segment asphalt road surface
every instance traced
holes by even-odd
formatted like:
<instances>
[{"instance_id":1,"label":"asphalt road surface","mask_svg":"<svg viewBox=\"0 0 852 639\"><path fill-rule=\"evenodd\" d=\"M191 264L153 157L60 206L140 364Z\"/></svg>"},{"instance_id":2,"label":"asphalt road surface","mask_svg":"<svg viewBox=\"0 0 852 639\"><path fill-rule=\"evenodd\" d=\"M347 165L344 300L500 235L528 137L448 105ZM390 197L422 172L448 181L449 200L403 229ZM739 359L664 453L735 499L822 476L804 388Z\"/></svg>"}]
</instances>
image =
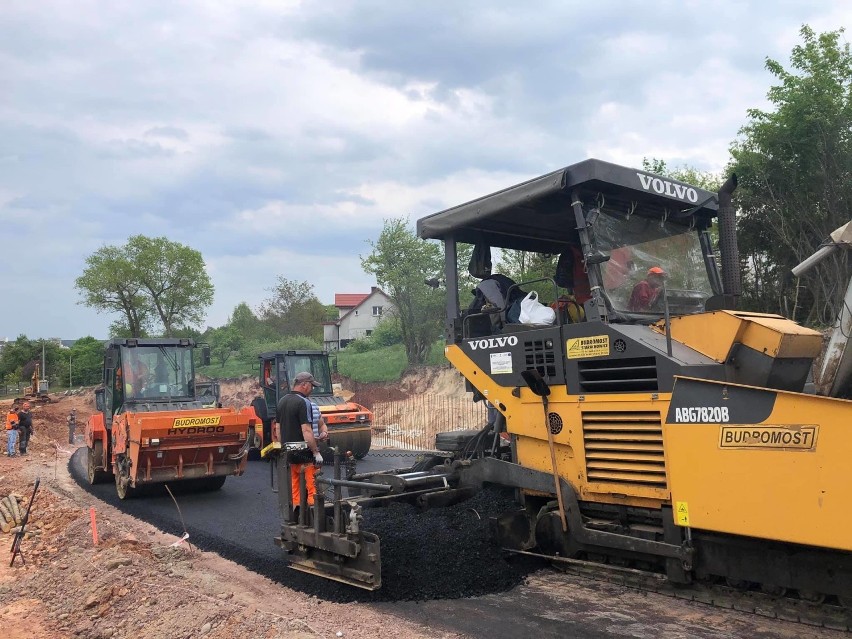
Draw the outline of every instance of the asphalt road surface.
<instances>
[{"instance_id":1,"label":"asphalt road surface","mask_svg":"<svg viewBox=\"0 0 852 639\"><path fill-rule=\"evenodd\" d=\"M484 526L489 515L504 512L511 504L509 493L485 492L464 504L422 513L404 504L366 511L364 528L377 533L382 540L383 587L372 593L288 569L283 552L272 542L280 527L276 494L271 491L269 464L250 461L243 477L230 477L219 491L175 494L181 513L164 489L120 502L111 483L89 486L85 479L85 447L75 453L69 464L72 476L94 496L171 534L183 535L184 523L194 545L221 555L288 587L335 602L358 602L440 629L497 639L533 636L544 638L649 637L835 637L822 631L646 593L558 573L537 560L508 555L485 541ZM359 463L358 472L411 465L413 458L370 455Z\"/></svg>"}]
</instances>

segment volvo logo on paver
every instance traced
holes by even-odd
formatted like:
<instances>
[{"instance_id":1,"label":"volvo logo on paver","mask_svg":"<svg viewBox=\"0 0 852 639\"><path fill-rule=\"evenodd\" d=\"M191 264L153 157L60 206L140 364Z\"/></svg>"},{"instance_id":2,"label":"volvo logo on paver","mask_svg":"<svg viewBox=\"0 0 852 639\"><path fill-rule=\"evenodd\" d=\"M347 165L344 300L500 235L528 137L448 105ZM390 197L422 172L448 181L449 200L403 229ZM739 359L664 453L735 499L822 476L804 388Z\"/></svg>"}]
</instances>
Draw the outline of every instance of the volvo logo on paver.
<instances>
[{"instance_id":1,"label":"volvo logo on paver","mask_svg":"<svg viewBox=\"0 0 852 639\"><path fill-rule=\"evenodd\" d=\"M650 192L651 191L670 197L688 201L693 203L697 203L698 199L697 191L693 188L682 184L677 184L661 178L637 172L639 178L643 189Z\"/></svg>"},{"instance_id":2,"label":"volvo logo on paver","mask_svg":"<svg viewBox=\"0 0 852 639\"><path fill-rule=\"evenodd\" d=\"M510 346L516 346L518 342L517 336L511 335L513 336L506 336L494 337L487 339L480 339L469 342L470 348L473 350L484 350L501 347Z\"/></svg>"}]
</instances>

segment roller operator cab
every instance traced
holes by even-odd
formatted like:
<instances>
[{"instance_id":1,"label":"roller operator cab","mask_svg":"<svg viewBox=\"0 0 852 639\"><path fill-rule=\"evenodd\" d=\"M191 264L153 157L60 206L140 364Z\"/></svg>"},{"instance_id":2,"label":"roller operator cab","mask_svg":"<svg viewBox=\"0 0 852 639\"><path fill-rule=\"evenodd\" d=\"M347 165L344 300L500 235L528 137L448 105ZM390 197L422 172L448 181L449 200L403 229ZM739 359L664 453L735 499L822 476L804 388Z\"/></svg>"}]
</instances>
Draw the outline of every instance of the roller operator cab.
<instances>
[{"instance_id":1,"label":"roller operator cab","mask_svg":"<svg viewBox=\"0 0 852 639\"><path fill-rule=\"evenodd\" d=\"M193 340L187 339L141 339L113 339L106 347L103 370L103 386L96 391L97 412L88 421L86 427L88 477L91 484L114 478L119 496L123 499L142 486L159 483L191 482L202 488L220 488L229 475L242 475L248 450L254 441L255 418L251 409L207 408L198 394L194 378Z\"/></svg>"},{"instance_id":2,"label":"roller operator cab","mask_svg":"<svg viewBox=\"0 0 852 639\"><path fill-rule=\"evenodd\" d=\"M821 334L779 316L736 310L741 287L732 194L737 182L733 176L715 193L659 175L595 160L588 160L418 220L419 237L443 242L445 256L447 358L465 379L469 390L498 409L498 419L447 457L402 472L370 473L364 498L335 508L375 505L409 496L422 506L449 503L489 483L518 489L519 509L491 523L493 537L504 546L567 557L600 556L657 567L675 582L717 578L763 586L771 593L792 590L812 602L828 595L852 602L852 492L849 488L848 452L852 447L852 403L803 392L810 368L821 347ZM284 524L281 541L301 569L332 574L351 564L348 582L375 588L381 572L359 549L317 543L323 532ZM563 271L531 282L511 282L490 268L504 249L548 255ZM572 293L569 304L581 303L584 312L559 310L552 324L519 324L515 304L534 289L546 304ZM499 290L483 304L466 304L460 267L479 279L478 292ZM346 531L372 556L378 558L378 541ZM458 264L462 245L474 247L470 264ZM423 488L431 479L441 480L432 491ZM509 437L510 452L496 442Z\"/></svg>"},{"instance_id":3,"label":"roller operator cab","mask_svg":"<svg viewBox=\"0 0 852 639\"><path fill-rule=\"evenodd\" d=\"M259 356L259 377L264 396L255 399L252 406L263 424L263 442L265 446L278 439L273 430L277 403L291 390L291 381L299 372L310 372L320 385L313 389L310 398L318 406L329 431L329 445L351 453L358 459L362 459L370 451L373 416L371 411L358 403L345 400L334 392L328 355L327 351L292 350L263 353ZM321 445L321 452L331 462L329 446Z\"/></svg>"}]
</instances>

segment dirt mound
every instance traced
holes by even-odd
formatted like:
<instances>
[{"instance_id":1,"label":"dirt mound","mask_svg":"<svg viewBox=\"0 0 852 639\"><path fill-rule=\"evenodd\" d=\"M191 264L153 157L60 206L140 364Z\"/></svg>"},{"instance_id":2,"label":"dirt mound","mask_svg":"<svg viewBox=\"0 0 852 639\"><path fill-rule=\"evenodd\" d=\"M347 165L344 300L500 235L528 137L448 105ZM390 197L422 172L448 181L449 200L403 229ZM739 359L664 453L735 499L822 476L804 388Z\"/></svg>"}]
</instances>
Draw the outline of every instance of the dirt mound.
<instances>
[{"instance_id":1,"label":"dirt mound","mask_svg":"<svg viewBox=\"0 0 852 639\"><path fill-rule=\"evenodd\" d=\"M454 397L465 397L464 380L456 370L445 366L414 367L405 372L399 382L377 383L359 383L344 377L339 378L345 388L350 388L354 393L351 400L372 409L375 403L406 400L413 396L429 393L435 395Z\"/></svg>"},{"instance_id":2,"label":"dirt mound","mask_svg":"<svg viewBox=\"0 0 852 639\"><path fill-rule=\"evenodd\" d=\"M262 390L257 378L253 376L244 376L239 378L223 379L218 380L220 385L220 400L223 406L239 408L250 405L254 398L262 395Z\"/></svg>"}]
</instances>

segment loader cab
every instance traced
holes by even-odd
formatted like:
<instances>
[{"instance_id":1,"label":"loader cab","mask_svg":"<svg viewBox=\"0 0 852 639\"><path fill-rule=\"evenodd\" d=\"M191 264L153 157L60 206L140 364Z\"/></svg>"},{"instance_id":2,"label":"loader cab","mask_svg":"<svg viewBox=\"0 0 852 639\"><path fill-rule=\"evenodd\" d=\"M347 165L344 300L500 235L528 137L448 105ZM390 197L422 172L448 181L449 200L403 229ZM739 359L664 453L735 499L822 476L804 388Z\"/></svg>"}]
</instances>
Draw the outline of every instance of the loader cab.
<instances>
[{"instance_id":1,"label":"loader cab","mask_svg":"<svg viewBox=\"0 0 852 639\"><path fill-rule=\"evenodd\" d=\"M131 407L147 404L180 403L194 402L196 398L194 379L193 341L189 339L115 339L107 344L104 365L104 383L103 412L109 424L113 415L129 411Z\"/></svg>"}]
</instances>

